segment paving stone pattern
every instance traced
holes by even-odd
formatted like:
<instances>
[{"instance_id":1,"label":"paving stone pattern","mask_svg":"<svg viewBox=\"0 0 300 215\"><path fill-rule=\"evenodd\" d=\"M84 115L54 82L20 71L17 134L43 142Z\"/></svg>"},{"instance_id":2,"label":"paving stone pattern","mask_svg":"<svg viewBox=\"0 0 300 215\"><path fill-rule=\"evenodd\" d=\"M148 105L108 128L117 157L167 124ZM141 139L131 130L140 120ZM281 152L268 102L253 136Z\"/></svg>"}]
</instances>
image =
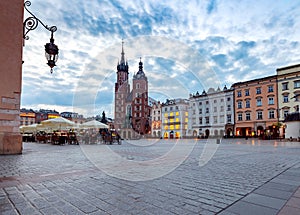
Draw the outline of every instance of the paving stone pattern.
<instances>
[{"instance_id":1,"label":"paving stone pattern","mask_svg":"<svg viewBox=\"0 0 300 215\"><path fill-rule=\"evenodd\" d=\"M199 167L199 157L205 145L205 140L199 140L190 155L180 166L170 173L154 180L134 182L112 177L99 170L87 158L79 146L75 145L56 146L56 145L32 143L23 143L24 150L22 155L12 155L0 156L0 214L125 214L248 214L284 214L283 208L288 202L292 206L296 204L294 199L289 200L298 189L300 178L300 143L293 142L263 141L255 139L226 139L221 142L217 151L211 160L204 167ZM109 147L122 156L135 160L146 160L153 159L169 151L176 141L161 140L152 145L145 147L133 145L123 141L123 145L113 145ZM89 147L108 147L100 144ZM193 140L186 144L192 144ZM142 142L147 140L136 140Z\"/></svg>"}]
</instances>

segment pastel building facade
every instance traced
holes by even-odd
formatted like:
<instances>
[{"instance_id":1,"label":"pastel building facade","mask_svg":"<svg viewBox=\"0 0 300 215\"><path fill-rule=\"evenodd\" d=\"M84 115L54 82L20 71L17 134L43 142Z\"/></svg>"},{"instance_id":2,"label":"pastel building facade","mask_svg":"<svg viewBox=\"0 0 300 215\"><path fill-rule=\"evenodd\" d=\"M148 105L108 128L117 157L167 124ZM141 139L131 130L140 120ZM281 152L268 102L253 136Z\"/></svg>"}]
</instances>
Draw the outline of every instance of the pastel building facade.
<instances>
[{"instance_id":1,"label":"pastel building facade","mask_svg":"<svg viewBox=\"0 0 300 215\"><path fill-rule=\"evenodd\" d=\"M294 65L277 69L278 91L278 99L279 117L279 121L282 122L284 121L286 116L291 113L295 112L299 112L300 98L300 64L296 65Z\"/></svg>"},{"instance_id":2,"label":"pastel building facade","mask_svg":"<svg viewBox=\"0 0 300 215\"><path fill-rule=\"evenodd\" d=\"M268 135L276 135L273 127L278 121L278 117L277 76L275 75L243 82L239 82L232 85L232 87L234 90L235 114L235 136L239 137L254 136L261 136L266 135L267 131Z\"/></svg>"},{"instance_id":3,"label":"pastel building facade","mask_svg":"<svg viewBox=\"0 0 300 215\"><path fill-rule=\"evenodd\" d=\"M234 103L233 90L229 89L225 86L222 91L219 87L218 89L209 88L207 92L203 91L200 95L197 91L197 93L193 95L191 94L189 98L189 115L190 119L188 125L188 135L195 137L217 137L224 136L231 137L235 134L233 132L234 126Z\"/></svg>"},{"instance_id":4,"label":"pastel building facade","mask_svg":"<svg viewBox=\"0 0 300 215\"><path fill-rule=\"evenodd\" d=\"M151 136L154 137L159 138L163 136L161 136L162 122L162 106L160 102L155 102L157 103L153 103L151 110Z\"/></svg>"},{"instance_id":5,"label":"pastel building facade","mask_svg":"<svg viewBox=\"0 0 300 215\"><path fill-rule=\"evenodd\" d=\"M171 100L167 99L167 101L161 105L162 111L161 110L162 116L162 124L161 129L162 129L161 133L163 138L168 139L176 139L180 138L185 137L187 136L188 124L188 106L189 104L187 99L173 99Z\"/></svg>"}]
</instances>

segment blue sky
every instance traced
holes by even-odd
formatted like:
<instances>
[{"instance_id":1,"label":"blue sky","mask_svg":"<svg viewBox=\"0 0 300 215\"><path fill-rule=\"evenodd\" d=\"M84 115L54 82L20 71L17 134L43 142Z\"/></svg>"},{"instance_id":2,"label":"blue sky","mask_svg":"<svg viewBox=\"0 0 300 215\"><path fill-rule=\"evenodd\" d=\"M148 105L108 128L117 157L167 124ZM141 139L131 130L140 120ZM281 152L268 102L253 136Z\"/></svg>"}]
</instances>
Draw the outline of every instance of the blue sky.
<instances>
[{"instance_id":1,"label":"blue sky","mask_svg":"<svg viewBox=\"0 0 300 215\"><path fill-rule=\"evenodd\" d=\"M139 1L129 0L125 1L109 0L64 1L60 0L42 1L32 0L29 9L47 25L56 25L58 29L54 34L55 42L60 50L57 66L52 75L44 57L44 44L49 41L50 33L40 25L36 30L29 33L30 39L26 41L23 50L23 82L21 102L21 107L37 109L54 109L58 111L74 111L88 116L100 114L104 111L113 118L114 84L116 80L116 66L120 58L122 39L124 37L124 44L125 56L129 64L130 79L138 70L138 64L140 56L144 64L144 70L149 80L149 93L151 97L163 101L167 98L188 98L189 93L201 92L211 87L224 87L239 81L243 81L276 74L276 69L282 67L300 63L299 47L300 33L300 2L284 0L273 1L269 0L259 1L217 0L162 1L152 0ZM25 12L24 19L30 15Z\"/></svg>"}]
</instances>

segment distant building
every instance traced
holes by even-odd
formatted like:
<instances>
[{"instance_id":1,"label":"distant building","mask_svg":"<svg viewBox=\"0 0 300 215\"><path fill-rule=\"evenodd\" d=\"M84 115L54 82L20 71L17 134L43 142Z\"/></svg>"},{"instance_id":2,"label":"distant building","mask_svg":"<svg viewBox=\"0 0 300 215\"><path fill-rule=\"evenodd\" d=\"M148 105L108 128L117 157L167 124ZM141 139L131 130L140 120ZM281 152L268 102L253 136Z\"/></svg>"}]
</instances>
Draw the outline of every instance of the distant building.
<instances>
[{"instance_id":1,"label":"distant building","mask_svg":"<svg viewBox=\"0 0 300 215\"><path fill-rule=\"evenodd\" d=\"M166 102L161 104L162 111L162 132L163 138L168 139L187 137L188 121L188 100L184 99L170 99L172 100L167 99Z\"/></svg>"},{"instance_id":2,"label":"distant building","mask_svg":"<svg viewBox=\"0 0 300 215\"><path fill-rule=\"evenodd\" d=\"M239 137L254 136L261 136L266 135L276 137L278 131L275 125L277 124L278 120L278 109L277 86L277 75L247 81L243 82L239 82L232 85L234 89L235 115L235 135Z\"/></svg>"},{"instance_id":3,"label":"distant building","mask_svg":"<svg viewBox=\"0 0 300 215\"><path fill-rule=\"evenodd\" d=\"M162 122L162 106L160 102L159 101L155 103L152 103L151 114L151 136L154 137L158 137L158 138L162 137L161 131L162 127L161 128Z\"/></svg>"},{"instance_id":4,"label":"distant building","mask_svg":"<svg viewBox=\"0 0 300 215\"><path fill-rule=\"evenodd\" d=\"M20 111L20 123L21 127L23 125L30 125L36 123L36 115L35 111L31 110L33 109L28 109L22 108Z\"/></svg>"},{"instance_id":5,"label":"distant building","mask_svg":"<svg viewBox=\"0 0 300 215\"><path fill-rule=\"evenodd\" d=\"M188 135L195 137L199 136L204 137L216 137L225 136L230 137L234 135L234 104L233 89L229 89L228 90L226 86L222 89L224 90L209 88L207 92L203 91L200 95L198 92L194 95L190 95L189 102L189 117L190 119L188 125Z\"/></svg>"},{"instance_id":6,"label":"distant building","mask_svg":"<svg viewBox=\"0 0 300 215\"><path fill-rule=\"evenodd\" d=\"M148 81L146 76L143 70L143 64L140 59L139 65L139 69L137 73L133 77L133 87L131 92L130 90L130 86L128 77L129 73L129 69L128 62L125 62L125 55L124 50L123 43L122 41L122 46L121 59L117 66L117 81L115 84L115 96L114 127L119 133L123 138L133 138L138 135L142 135L150 133L150 108L148 104Z\"/></svg>"},{"instance_id":7,"label":"distant building","mask_svg":"<svg viewBox=\"0 0 300 215\"><path fill-rule=\"evenodd\" d=\"M84 115L77 114L79 113L71 112L62 112L61 111L60 116L65 118L76 123L81 124L85 122L85 120L83 116Z\"/></svg>"},{"instance_id":8,"label":"distant building","mask_svg":"<svg viewBox=\"0 0 300 215\"><path fill-rule=\"evenodd\" d=\"M38 111L36 111L36 123L40 123L42 121L49 119L60 117L60 116L59 112L58 112L54 110L41 109Z\"/></svg>"}]
</instances>

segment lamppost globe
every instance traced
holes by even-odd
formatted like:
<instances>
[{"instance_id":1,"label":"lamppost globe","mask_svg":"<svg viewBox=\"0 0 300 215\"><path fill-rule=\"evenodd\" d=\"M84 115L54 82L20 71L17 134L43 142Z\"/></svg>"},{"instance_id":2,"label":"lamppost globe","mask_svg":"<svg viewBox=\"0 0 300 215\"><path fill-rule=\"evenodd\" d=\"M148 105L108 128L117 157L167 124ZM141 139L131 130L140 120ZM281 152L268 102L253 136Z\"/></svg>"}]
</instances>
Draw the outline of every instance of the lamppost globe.
<instances>
[{"instance_id":1,"label":"lamppost globe","mask_svg":"<svg viewBox=\"0 0 300 215\"><path fill-rule=\"evenodd\" d=\"M48 62L47 64L51 69L51 73L53 72L52 68L57 65L55 63L57 62L59 49L58 50L58 46L54 44L53 31L51 35L50 43L46 43L45 48L45 55Z\"/></svg>"}]
</instances>

